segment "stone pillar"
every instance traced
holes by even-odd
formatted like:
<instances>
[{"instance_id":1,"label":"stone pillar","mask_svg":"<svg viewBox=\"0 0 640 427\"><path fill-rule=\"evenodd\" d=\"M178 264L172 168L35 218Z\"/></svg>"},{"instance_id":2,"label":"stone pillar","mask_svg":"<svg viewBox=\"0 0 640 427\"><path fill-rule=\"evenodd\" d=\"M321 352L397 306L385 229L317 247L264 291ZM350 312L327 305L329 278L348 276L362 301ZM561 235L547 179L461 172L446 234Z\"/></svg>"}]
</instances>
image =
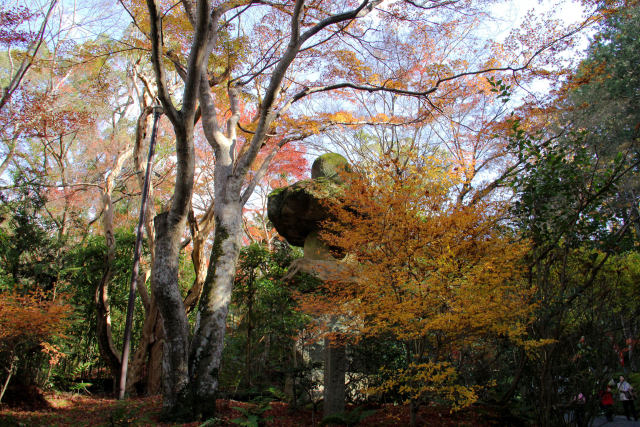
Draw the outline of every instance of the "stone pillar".
<instances>
[{"instance_id":1,"label":"stone pillar","mask_svg":"<svg viewBox=\"0 0 640 427\"><path fill-rule=\"evenodd\" d=\"M325 337L324 342L324 376L323 381L324 385L323 396L323 413L324 417L339 413L344 412L345 402L345 378L346 364L345 345L339 340L333 339L329 337ZM312 232L306 238L304 244L304 258L319 261L329 261L330 263L326 265L325 274L331 274L331 270L336 270L336 261L331 255L329 250L324 243L319 240L317 232ZM332 329L336 328L338 317L332 316L329 324Z\"/></svg>"},{"instance_id":2,"label":"stone pillar","mask_svg":"<svg viewBox=\"0 0 640 427\"><path fill-rule=\"evenodd\" d=\"M324 417L343 412L345 408L345 375L346 361L345 348L344 344L336 342L327 336L324 341L325 345L324 372L323 413Z\"/></svg>"},{"instance_id":3,"label":"stone pillar","mask_svg":"<svg viewBox=\"0 0 640 427\"><path fill-rule=\"evenodd\" d=\"M290 186L275 190L268 197L268 216L276 229L291 245L304 247L304 257L293 262L287 277L291 277L299 271L312 274L321 280L330 281L336 278L344 280L340 261L334 257L329 249L318 237L318 233L321 229L322 221L328 218L330 210L328 203L338 204L344 183L340 172L351 170L346 158L334 153L328 153L321 156L312 164L312 180L298 181ZM324 361L324 416L344 412L345 398L345 376L346 366L345 345L340 342L334 342L329 338L325 338ZM340 328L339 317L332 317L329 327L330 332L336 333L345 332Z\"/></svg>"}]
</instances>

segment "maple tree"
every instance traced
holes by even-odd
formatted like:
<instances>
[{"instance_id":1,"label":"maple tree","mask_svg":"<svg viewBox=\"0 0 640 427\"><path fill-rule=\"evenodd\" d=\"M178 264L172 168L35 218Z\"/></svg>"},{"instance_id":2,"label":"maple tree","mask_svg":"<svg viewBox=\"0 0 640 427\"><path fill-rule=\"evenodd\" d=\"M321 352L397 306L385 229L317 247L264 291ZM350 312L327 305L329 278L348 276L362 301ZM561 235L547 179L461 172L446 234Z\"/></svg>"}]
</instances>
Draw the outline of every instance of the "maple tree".
<instances>
[{"instance_id":1,"label":"maple tree","mask_svg":"<svg viewBox=\"0 0 640 427\"><path fill-rule=\"evenodd\" d=\"M459 408L468 405L476 399L475 389L456 381L455 354L486 336L505 336L517 341L521 339L531 311L530 301L531 291L522 279L519 263L528 249L526 242L516 240L506 228L499 226L504 207L497 203L484 202L471 206L458 205L450 192L459 181L448 164L432 157L405 157L403 161L383 156L379 162L347 176L344 192L330 210L331 220L326 222L320 236L325 245L340 254L340 272L316 293L304 298L304 309L317 314L338 316L339 333L358 336L391 336L403 345L406 356L401 371L387 372L387 381L370 391L386 392L394 389L411 402L418 403L424 399L445 398Z\"/></svg>"},{"instance_id":2,"label":"maple tree","mask_svg":"<svg viewBox=\"0 0 640 427\"><path fill-rule=\"evenodd\" d=\"M263 178L257 185L251 202L245 210L243 222L246 236L248 240L254 243L265 243L269 249L273 249L273 243L277 233L267 219L267 203L270 192L276 189L290 184L307 176L308 168L305 146L300 143L289 143L282 147L274 157L269 166ZM258 157L259 161L263 159L266 153L260 153ZM274 140L269 142L274 145Z\"/></svg>"},{"instance_id":3,"label":"maple tree","mask_svg":"<svg viewBox=\"0 0 640 427\"><path fill-rule=\"evenodd\" d=\"M4 394L12 376L19 368L24 366L24 359L35 352L45 354L50 365L57 364L61 354L54 344L54 339L62 337L72 308L60 300L53 300L44 292L36 290L24 293L4 290L0 294L0 353L5 369L5 375L0 393L0 401ZM22 381L28 381L28 373L23 373Z\"/></svg>"},{"instance_id":4,"label":"maple tree","mask_svg":"<svg viewBox=\"0 0 640 427\"><path fill-rule=\"evenodd\" d=\"M23 185L41 194L45 201L43 213L54 220L59 238L67 244L84 243L93 223L101 224L106 243L103 278L95 283L95 304L98 311L96 330L98 346L115 377L119 372L119 355L112 338L108 287L117 269L114 264L116 250L115 229L128 223L128 212L113 205L117 202L128 203L136 189L130 178L138 171L145 133L152 88L145 82L144 67L139 55L104 55L104 51L116 50L113 43L103 37L75 44L63 33L78 29L75 25L47 33L48 40L37 58L32 58L29 74L23 79L19 96L14 97L2 111L3 131L11 139L5 139L9 149L1 168L9 171L10 175L21 174L26 179L10 182L8 199L14 198L14 186ZM157 168L160 183L172 168L169 163ZM138 287L143 298L148 294L143 280ZM141 120L131 122L131 114L139 109ZM137 162L132 169L126 162L133 156ZM55 11L64 17L64 9ZM62 247L57 257L64 257ZM21 54L11 50L12 56Z\"/></svg>"},{"instance_id":5,"label":"maple tree","mask_svg":"<svg viewBox=\"0 0 640 427\"><path fill-rule=\"evenodd\" d=\"M136 177L140 180L144 174L141 162L154 89L147 76L148 70L139 55L102 56L103 51L116 50L110 41L96 40L81 45L73 58L82 60L70 68L52 66L50 86L57 87L60 95L48 99L49 93L45 93L39 103L25 103L31 120L37 127L33 133L22 135L22 141L30 141L30 156L24 156L26 164L16 161L13 166L34 174L34 179L44 184L39 190L48 197L46 208L52 217L60 214L58 235L74 240L73 234L87 224L101 224L103 228L95 231L105 236L106 245L103 277L96 281L95 303L97 310L97 340L102 357L115 378L120 370L120 356L117 344L119 337L113 336L112 309L109 300L109 288L119 284L111 283L115 270L116 242L114 238L117 227L128 226L135 211ZM146 386L148 391L156 393L160 384L162 345L162 323L153 294L147 291L148 274L142 274L137 288L143 302L145 321L139 346L134 355L127 388ZM204 252L213 223L213 203L206 203L206 193L203 188L203 213L197 216L192 212L189 219L192 236L192 258L196 275L184 301L187 313L193 310L202 290L206 269ZM168 198L162 184L170 181L174 164L167 150L161 146L161 155L155 169L156 200L160 203ZM146 228L151 264L154 257L153 205L150 205ZM288 152L284 151L275 165L288 165ZM162 128L161 141L166 143L172 133ZM203 164L202 171L206 171L206 153L198 157ZM208 176L204 172L197 182L202 187ZM34 73L26 83L33 84L40 75ZM129 210L116 207L115 203L132 205ZM300 156L293 150L293 158L300 162ZM138 120L130 120L133 113L139 114ZM56 161L37 161L44 158ZM132 157L134 165L128 164Z\"/></svg>"},{"instance_id":6,"label":"maple tree","mask_svg":"<svg viewBox=\"0 0 640 427\"><path fill-rule=\"evenodd\" d=\"M86 30L101 32L103 19L88 16L78 5L51 0L45 3L27 1L12 7L2 5L0 12L0 44L3 48L0 64L0 83L2 90L0 101L0 134L5 145L3 162L0 166L0 171L4 172L15 158L29 158L25 141L34 136L36 126L43 111L54 108L47 117L49 121L57 121L59 126L65 118L59 116L60 112L55 105L63 98L62 105L68 100L69 86L64 87L65 79L74 76L72 72L82 67L73 67L72 57ZM66 120L74 120L68 116Z\"/></svg>"}]
</instances>

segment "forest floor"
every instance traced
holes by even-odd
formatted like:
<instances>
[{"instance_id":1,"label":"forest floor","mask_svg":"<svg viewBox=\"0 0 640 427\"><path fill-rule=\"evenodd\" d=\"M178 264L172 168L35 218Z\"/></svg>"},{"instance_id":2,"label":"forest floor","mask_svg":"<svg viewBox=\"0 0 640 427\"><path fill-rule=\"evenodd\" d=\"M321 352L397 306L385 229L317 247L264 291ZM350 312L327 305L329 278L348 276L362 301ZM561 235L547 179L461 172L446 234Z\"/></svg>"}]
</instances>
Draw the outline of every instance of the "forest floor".
<instances>
[{"instance_id":1,"label":"forest floor","mask_svg":"<svg viewBox=\"0 0 640 427\"><path fill-rule=\"evenodd\" d=\"M56 394L50 393L45 396L50 408L32 409L0 406L0 427L18 426L22 427L43 426L158 426L166 427L173 426L191 427L202 426L233 426L248 419L242 411L246 412L252 406L247 403L230 400L217 400L217 422L204 423L198 422L180 424L160 422L161 398L157 396L116 401L110 398L67 393ZM487 420L485 411L467 410L451 413L447 409L432 407L425 407L420 410L418 419L419 425L430 426L484 426L497 425ZM320 418L310 409L297 408L293 410L284 402L271 402L267 411L262 415L266 426L320 426ZM409 424L408 406L388 406L375 407L375 413L367 417L358 426L405 426Z\"/></svg>"}]
</instances>

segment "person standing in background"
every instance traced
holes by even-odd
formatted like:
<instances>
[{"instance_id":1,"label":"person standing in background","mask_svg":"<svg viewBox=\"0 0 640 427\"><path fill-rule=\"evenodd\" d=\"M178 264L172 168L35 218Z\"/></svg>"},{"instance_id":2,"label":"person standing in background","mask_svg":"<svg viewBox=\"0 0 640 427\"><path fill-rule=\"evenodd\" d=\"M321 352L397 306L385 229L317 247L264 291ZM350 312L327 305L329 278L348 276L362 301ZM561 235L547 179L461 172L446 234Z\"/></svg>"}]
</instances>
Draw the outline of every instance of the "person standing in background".
<instances>
[{"instance_id":1,"label":"person standing in background","mask_svg":"<svg viewBox=\"0 0 640 427\"><path fill-rule=\"evenodd\" d=\"M586 399L583 393L579 393L574 400L574 411L576 426L579 427L587 427L587 424L585 415L585 411Z\"/></svg>"},{"instance_id":2,"label":"person standing in background","mask_svg":"<svg viewBox=\"0 0 640 427\"><path fill-rule=\"evenodd\" d=\"M634 404L635 394L633 387L625 380L624 376L620 376L619 381L617 387L619 394L619 398L622 402L626 418L631 421L631 415L637 422L638 418Z\"/></svg>"},{"instance_id":3,"label":"person standing in background","mask_svg":"<svg viewBox=\"0 0 640 427\"><path fill-rule=\"evenodd\" d=\"M606 390L600 391L599 395L600 399L600 405L601 409L605 412L606 417L609 422L613 421L613 408L614 402L613 397L612 390L611 386L607 385Z\"/></svg>"}]
</instances>

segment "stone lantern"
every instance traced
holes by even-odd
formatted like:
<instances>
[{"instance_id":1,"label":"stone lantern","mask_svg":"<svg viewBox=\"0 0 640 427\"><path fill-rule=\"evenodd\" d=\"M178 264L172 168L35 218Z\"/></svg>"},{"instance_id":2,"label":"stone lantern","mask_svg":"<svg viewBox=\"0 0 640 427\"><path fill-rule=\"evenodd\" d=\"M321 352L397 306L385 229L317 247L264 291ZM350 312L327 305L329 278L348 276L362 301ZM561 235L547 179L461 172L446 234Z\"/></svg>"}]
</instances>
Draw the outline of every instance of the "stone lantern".
<instances>
[{"instance_id":1,"label":"stone lantern","mask_svg":"<svg viewBox=\"0 0 640 427\"><path fill-rule=\"evenodd\" d=\"M304 248L304 257L293 262L287 275L290 279L298 272L309 273L321 280L326 281L343 278L340 260L334 257L330 249L318 236L323 221L329 218L328 203L336 202L342 190L343 182L339 172L350 169L347 160L339 154L329 153L317 158L312 166L312 179L299 181L289 186L275 190L268 196L268 216L279 234L292 245ZM344 344L325 338L324 359L324 416L344 412L345 390L345 375L346 361ZM338 333L339 328L337 319L333 318L331 322Z\"/></svg>"}]
</instances>

